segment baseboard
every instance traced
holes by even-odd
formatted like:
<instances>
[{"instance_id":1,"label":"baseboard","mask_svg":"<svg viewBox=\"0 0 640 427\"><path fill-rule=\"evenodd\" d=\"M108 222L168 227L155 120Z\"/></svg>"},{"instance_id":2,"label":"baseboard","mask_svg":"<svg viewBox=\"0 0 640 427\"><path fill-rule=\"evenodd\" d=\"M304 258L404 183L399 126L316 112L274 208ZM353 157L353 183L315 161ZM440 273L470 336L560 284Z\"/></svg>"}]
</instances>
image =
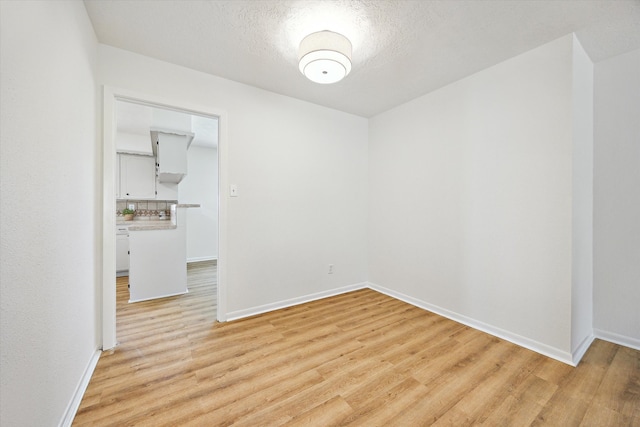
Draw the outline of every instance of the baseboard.
<instances>
[{"instance_id":1,"label":"baseboard","mask_svg":"<svg viewBox=\"0 0 640 427\"><path fill-rule=\"evenodd\" d=\"M513 343L520 346L575 367L572 354L539 342L482 322L429 303L369 282L367 286L371 289L387 295L415 306L442 316L481 331Z\"/></svg>"},{"instance_id":2,"label":"baseboard","mask_svg":"<svg viewBox=\"0 0 640 427\"><path fill-rule=\"evenodd\" d=\"M209 257L197 257L187 258L187 263L199 262L204 261L217 261L217 256L213 256Z\"/></svg>"},{"instance_id":3,"label":"baseboard","mask_svg":"<svg viewBox=\"0 0 640 427\"><path fill-rule=\"evenodd\" d=\"M356 290L363 289L368 287L366 282L350 285L321 292L311 294L286 300L249 308L250 309L239 310L227 313L227 321L231 321L256 315L289 307L325 298L342 294Z\"/></svg>"},{"instance_id":4,"label":"baseboard","mask_svg":"<svg viewBox=\"0 0 640 427\"><path fill-rule=\"evenodd\" d=\"M100 357L101 353L101 349L96 349L92 355L86 368L78 384L71 400L66 409L63 417L59 425L61 427L67 427L71 426L81 402Z\"/></svg>"},{"instance_id":5,"label":"baseboard","mask_svg":"<svg viewBox=\"0 0 640 427\"><path fill-rule=\"evenodd\" d=\"M572 365L576 367L596 337L593 333L591 333L583 339L583 340L577 348L577 349L573 351L572 358Z\"/></svg>"},{"instance_id":6,"label":"baseboard","mask_svg":"<svg viewBox=\"0 0 640 427\"><path fill-rule=\"evenodd\" d=\"M594 329L595 338L601 339L610 342L627 347L640 351L640 340L630 337L611 332L601 330L597 329Z\"/></svg>"}]
</instances>

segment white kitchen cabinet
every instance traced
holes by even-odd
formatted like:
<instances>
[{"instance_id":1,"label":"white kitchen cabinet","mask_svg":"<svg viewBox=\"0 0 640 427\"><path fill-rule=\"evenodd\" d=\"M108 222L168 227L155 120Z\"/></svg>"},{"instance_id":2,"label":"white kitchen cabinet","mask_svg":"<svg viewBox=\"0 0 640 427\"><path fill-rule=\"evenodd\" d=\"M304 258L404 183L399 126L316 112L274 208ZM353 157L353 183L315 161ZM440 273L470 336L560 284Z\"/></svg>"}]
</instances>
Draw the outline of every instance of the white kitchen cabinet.
<instances>
[{"instance_id":1,"label":"white kitchen cabinet","mask_svg":"<svg viewBox=\"0 0 640 427\"><path fill-rule=\"evenodd\" d=\"M153 130L151 132L153 144L153 148L156 159L157 174L159 183L179 183L187 173L187 151L193 138L194 134L180 134L164 132Z\"/></svg>"},{"instance_id":2,"label":"white kitchen cabinet","mask_svg":"<svg viewBox=\"0 0 640 427\"><path fill-rule=\"evenodd\" d=\"M155 160L154 157L128 154L119 154L120 199L156 199L156 194Z\"/></svg>"},{"instance_id":3,"label":"white kitchen cabinet","mask_svg":"<svg viewBox=\"0 0 640 427\"><path fill-rule=\"evenodd\" d=\"M124 276L128 275L129 267L129 238L128 234L116 234L116 276Z\"/></svg>"}]
</instances>

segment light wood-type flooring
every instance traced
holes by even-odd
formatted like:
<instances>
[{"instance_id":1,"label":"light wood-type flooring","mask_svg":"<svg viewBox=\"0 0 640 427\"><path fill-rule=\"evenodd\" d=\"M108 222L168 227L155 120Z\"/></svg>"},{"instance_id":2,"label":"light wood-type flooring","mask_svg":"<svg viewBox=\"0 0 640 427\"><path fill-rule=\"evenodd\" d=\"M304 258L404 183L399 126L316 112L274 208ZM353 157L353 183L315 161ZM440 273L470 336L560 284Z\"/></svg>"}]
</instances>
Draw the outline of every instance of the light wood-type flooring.
<instances>
[{"instance_id":1,"label":"light wood-type flooring","mask_svg":"<svg viewBox=\"0 0 640 427\"><path fill-rule=\"evenodd\" d=\"M189 294L150 302L127 304L126 278L118 280L117 325L119 347L102 355L76 417L74 426L215 426L222 425L255 426L295 425L300 426L356 425L363 426L477 425L496 426L640 426L640 352L596 339L577 368L572 367L371 290L361 290L225 324L215 323L215 264L203 263L189 265Z\"/></svg>"}]
</instances>

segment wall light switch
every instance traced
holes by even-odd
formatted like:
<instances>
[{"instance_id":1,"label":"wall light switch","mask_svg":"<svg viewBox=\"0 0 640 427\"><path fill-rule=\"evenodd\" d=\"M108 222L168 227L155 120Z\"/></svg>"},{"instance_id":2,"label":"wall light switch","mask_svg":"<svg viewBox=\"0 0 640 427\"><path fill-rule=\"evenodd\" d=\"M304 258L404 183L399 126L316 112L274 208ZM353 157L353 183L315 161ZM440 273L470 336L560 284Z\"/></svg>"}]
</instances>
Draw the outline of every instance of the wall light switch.
<instances>
[{"instance_id":1,"label":"wall light switch","mask_svg":"<svg viewBox=\"0 0 640 427\"><path fill-rule=\"evenodd\" d=\"M230 197L238 197L238 189L237 185L233 184L231 184L229 190Z\"/></svg>"}]
</instances>

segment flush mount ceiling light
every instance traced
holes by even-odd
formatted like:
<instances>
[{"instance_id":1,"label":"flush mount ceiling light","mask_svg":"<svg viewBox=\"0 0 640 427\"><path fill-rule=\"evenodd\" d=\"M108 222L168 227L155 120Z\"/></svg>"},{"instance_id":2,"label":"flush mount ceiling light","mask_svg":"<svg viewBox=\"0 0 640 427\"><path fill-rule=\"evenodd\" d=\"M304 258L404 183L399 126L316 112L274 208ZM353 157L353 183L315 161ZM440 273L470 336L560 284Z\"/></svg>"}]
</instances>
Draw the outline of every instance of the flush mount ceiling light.
<instances>
[{"instance_id":1,"label":"flush mount ceiling light","mask_svg":"<svg viewBox=\"0 0 640 427\"><path fill-rule=\"evenodd\" d=\"M348 75L351 70L351 62L352 46L350 41L342 35L331 31L320 31L309 35L304 38L300 44L299 53L299 69L307 78L316 83L327 84L338 82Z\"/></svg>"}]
</instances>

